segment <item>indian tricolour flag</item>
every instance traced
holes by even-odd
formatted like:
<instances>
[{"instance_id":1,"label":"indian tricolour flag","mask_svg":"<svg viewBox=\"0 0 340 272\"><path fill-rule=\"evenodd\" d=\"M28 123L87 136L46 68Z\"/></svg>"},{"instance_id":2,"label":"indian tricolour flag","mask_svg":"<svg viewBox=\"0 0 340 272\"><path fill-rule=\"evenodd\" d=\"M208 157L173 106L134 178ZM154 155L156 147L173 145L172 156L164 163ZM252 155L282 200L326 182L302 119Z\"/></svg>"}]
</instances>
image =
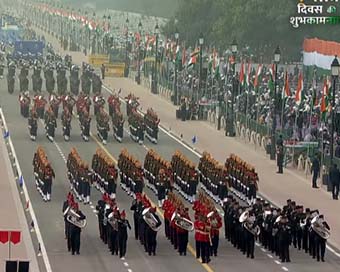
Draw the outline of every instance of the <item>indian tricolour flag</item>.
<instances>
[{"instance_id":1,"label":"indian tricolour flag","mask_svg":"<svg viewBox=\"0 0 340 272\"><path fill-rule=\"evenodd\" d=\"M340 54L340 43L335 42L331 41L320 40L316 38L311 39L305 39L303 45L303 64L306 66L316 66L321 69L330 70L331 68L331 64L336 54L338 57Z\"/></svg>"}]
</instances>

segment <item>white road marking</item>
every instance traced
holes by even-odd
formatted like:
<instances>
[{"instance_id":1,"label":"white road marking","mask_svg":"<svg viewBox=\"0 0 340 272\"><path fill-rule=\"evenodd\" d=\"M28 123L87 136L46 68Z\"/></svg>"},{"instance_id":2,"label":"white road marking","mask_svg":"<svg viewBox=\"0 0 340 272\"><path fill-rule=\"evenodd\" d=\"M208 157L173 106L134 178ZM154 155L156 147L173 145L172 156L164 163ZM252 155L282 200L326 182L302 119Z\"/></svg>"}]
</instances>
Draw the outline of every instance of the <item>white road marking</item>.
<instances>
[{"instance_id":1,"label":"white road marking","mask_svg":"<svg viewBox=\"0 0 340 272\"><path fill-rule=\"evenodd\" d=\"M283 266L281 268L285 271L289 271L287 267Z\"/></svg>"},{"instance_id":2,"label":"white road marking","mask_svg":"<svg viewBox=\"0 0 340 272\"><path fill-rule=\"evenodd\" d=\"M28 212L29 210L33 223L34 221L35 230L39 244L40 244L41 252L38 253L38 256L43 256L43 260L45 264L46 270L48 272L52 272L51 264L50 264L46 249L40 230L36 216L33 208L33 204L28 206ZM17 163L16 166L18 174L18 176L23 176L19 162L17 158L15 150L11 139L11 135L10 134L6 143L8 146L9 144L14 158ZM31 203L31 202L25 182L23 182L22 187L24 193L26 204L27 202ZM2 110L0 107L0 114L2 121L4 129L5 127L8 131L6 121Z\"/></svg>"},{"instance_id":3,"label":"white road marking","mask_svg":"<svg viewBox=\"0 0 340 272\"><path fill-rule=\"evenodd\" d=\"M273 257L271 254L267 254L267 255L269 258L273 258Z\"/></svg>"},{"instance_id":4,"label":"white road marking","mask_svg":"<svg viewBox=\"0 0 340 272\"><path fill-rule=\"evenodd\" d=\"M279 265L281 264L281 262L277 260L274 261L274 262Z\"/></svg>"}]
</instances>

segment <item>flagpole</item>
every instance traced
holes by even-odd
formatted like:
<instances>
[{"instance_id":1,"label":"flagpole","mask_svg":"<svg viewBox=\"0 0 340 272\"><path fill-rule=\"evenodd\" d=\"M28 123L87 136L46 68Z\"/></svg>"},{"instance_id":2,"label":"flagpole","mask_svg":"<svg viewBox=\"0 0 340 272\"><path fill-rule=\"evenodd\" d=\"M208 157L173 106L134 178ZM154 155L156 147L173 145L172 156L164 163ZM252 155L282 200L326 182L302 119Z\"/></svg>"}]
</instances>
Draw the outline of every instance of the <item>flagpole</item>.
<instances>
[{"instance_id":1,"label":"flagpole","mask_svg":"<svg viewBox=\"0 0 340 272\"><path fill-rule=\"evenodd\" d=\"M13 232L9 231L9 247L8 245L9 253L9 261L11 258L11 245L12 233Z\"/></svg>"},{"instance_id":2,"label":"flagpole","mask_svg":"<svg viewBox=\"0 0 340 272\"><path fill-rule=\"evenodd\" d=\"M292 158L292 165L294 168L294 161L295 151L295 147L296 143L294 138L293 150L292 155L293 153ZM294 130L295 133L297 126L298 110L298 108L295 115Z\"/></svg>"},{"instance_id":3,"label":"flagpole","mask_svg":"<svg viewBox=\"0 0 340 272\"><path fill-rule=\"evenodd\" d=\"M283 128L283 123L284 119L283 121L284 114L285 100L285 95L284 91L286 90L283 90L282 95L282 102L281 117L281 134L283 134L284 126Z\"/></svg>"},{"instance_id":4,"label":"flagpole","mask_svg":"<svg viewBox=\"0 0 340 272\"><path fill-rule=\"evenodd\" d=\"M258 124L259 120L258 120L259 104L259 91L257 88L256 97L256 123L255 121L256 129L255 127L256 134L255 136L257 140L258 128ZM257 144L255 140L255 149L256 151Z\"/></svg>"}]
</instances>

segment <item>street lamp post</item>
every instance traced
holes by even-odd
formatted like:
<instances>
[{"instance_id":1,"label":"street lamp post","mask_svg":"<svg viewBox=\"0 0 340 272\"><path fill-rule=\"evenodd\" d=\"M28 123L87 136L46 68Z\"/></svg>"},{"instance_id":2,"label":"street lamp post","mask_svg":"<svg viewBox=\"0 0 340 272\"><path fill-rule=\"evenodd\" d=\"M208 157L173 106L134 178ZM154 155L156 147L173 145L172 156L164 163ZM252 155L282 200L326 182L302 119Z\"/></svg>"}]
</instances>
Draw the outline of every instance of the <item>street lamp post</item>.
<instances>
[{"instance_id":1,"label":"street lamp post","mask_svg":"<svg viewBox=\"0 0 340 272\"><path fill-rule=\"evenodd\" d=\"M281 54L279 46L278 45L274 53L275 73L274 92L273 114L272 121L271 141L271 149L270 158L271 160L275 160L276 156L276 122L277 98L277 73L278 65L280 61Z\"/></svg>"},{"instance_id":2,"label":"street lamp post","mask_svg":"<svg viewBox=\"0 0 340 272\"><path fill-rule=\"evenodd\" d=\"M199 79L199 92L201 96L202 88L202 76L203 72L202 74L203 68L203 50L204 38L202 33L201 31L199 39L200 51L200 62ZM199 95L198 99L202 98Z\"/></svg>"},{"instance_id":3,"label":"street lamp post","mask_svg":"<svg viewBox=\"0 0 340 272\"><path fill-rule=\"evenodd\" d=\"M175 80L174 89L174 105L177 106L178 104L178 70L177 55L175 58L175 75L174 82ZM176 46L176 50L177 50L179 39L179 33L177 29L176 30L175 34Z\"/></svg>"},{"instance_id":4,"label":"street lamp post","mask_svg":"<svg viewBox=\"0 0 340 272\"><path fill-rule=\"evenodd\" d=\"M140 65L141 49L141 43L140 38L141 40L142 25L141 20L138 25L139 39L138 44L138 48L137 65L137 74L136 81L139 86L141 82L140 66L142 65Z\"/></svg>"},{"instance_id":5,"label":"street lamp post","mask_svg":"<svg viewBox=\"0 0 340 272\"><path fill-rule=\"evenodd\" d=\"M334 125L335 119L334 121L335 114L334 116L335 108L335 93L336 85L339 75L339 71L340 65L336 55L331 65L331 72L333 80L332 93L332 100L331 107L332 105L331 118L331 130L330 149L330 166L334 165L333 164L334 152L334 131L335 127Z\"/></svg>"},{"instance_id":6,"label":"street lamp post","mask_svg":"<svg viewBox=\"0 0 340 272\"><path fill-rule=\"evenodd\" d=\"M127 17L126 22L126 27L125 25L126 29L125 28L126 32L126 37L125 35L126 40L125 57L125 68L124 77L128 77L129 73L129 69L128 65L129 67L128 60L128 42L129 26L128 28L129 23L129 19Z\"/></svg>"},{"instance_id":7,"label":"street lamp post","mask_svg":"<svg viewBox=\"0 0 340 272\"><path fill-rule=\"evenodd\" d=\"M153 66L152 77L151 91L153 94L157 94L158 92L158 83L157 72L158 54L158 47L159 31L159 27L157 22L155 29L156 44L155 53L155 61Z\"/></svg>"},{"instance_id":8,"label":"street lamp post","mask_svg":"<svg viewBox=\"0 0 340 272\"><path fill-rule=\"evenodd\" d=\"M233 58L232 71L232 81L231 100L231 111L228 113L227 118L228 121L226 125L225 135L230 137L234 137L235 136L234 123L234 106L235 94L237 90L236 77L236 73L235 75L236 69L235 70L236 63L237 45L237 41L234 39L232 43L231 48ZM228 105L228 100L227 102L227 107Z\"/></svg>"}]
</instances>

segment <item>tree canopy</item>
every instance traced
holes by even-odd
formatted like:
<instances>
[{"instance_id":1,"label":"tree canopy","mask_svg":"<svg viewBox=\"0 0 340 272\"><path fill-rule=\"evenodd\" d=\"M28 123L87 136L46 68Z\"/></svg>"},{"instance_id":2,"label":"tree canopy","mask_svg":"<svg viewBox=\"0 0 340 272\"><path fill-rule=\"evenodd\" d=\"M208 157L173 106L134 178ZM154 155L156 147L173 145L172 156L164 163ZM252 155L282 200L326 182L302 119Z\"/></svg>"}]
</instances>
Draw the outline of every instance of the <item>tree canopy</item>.
<instances>
[{"instance_id":1,"label":"tree canopy","mask_svg":"<svg viewBox=\"0 0 340 272\"><path fill-rule=\"evenodd\" d=\"M297 14L297 1L265 0L181 0L173 18L164 29L168 36L172 34L177 27L181 38L191 45L195 45L201 32L204 37L206 45L214 46L224 50L228 48L234 38L237 40L240 49L248 46L254 55L258 57L268 55L272 55L276 46L280 45L282 53L283 61L299 60L302 45L304 37L317 37L322 39L338 41L340 36L340 29L335 25L302 25L298 28L293 28L290 22L290 17Z\"/></svg>"}]
</instances>

